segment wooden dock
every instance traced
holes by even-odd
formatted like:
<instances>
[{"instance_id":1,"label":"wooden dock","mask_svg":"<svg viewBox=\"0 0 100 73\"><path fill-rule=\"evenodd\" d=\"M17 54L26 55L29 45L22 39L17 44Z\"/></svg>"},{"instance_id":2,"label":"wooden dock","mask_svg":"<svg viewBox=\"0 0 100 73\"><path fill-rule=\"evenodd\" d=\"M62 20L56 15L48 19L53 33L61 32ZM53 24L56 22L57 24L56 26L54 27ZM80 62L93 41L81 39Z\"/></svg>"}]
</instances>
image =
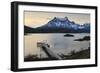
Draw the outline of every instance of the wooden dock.
<instances>
[{"instance_id":1,"label":"wooden dock","mask_svg":"<svg viewBox=\"0 0 100 73\"><path fill-rule=\"evenodd\" d=\"M62 58L51 50L50 45L47 44L42 42L38 42L37 45L37 47L39 47L45 52L48 57L54 59L61 60Z\"/></svg>"}]
</instances>

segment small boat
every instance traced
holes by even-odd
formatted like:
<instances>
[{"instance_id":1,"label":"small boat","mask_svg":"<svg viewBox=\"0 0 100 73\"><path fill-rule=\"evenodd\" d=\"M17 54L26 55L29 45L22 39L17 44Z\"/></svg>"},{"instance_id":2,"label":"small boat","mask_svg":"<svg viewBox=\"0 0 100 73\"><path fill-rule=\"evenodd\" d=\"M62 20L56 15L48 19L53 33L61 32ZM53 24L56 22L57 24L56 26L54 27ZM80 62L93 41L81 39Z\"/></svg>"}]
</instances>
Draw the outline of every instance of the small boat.
<instances>
[{"instance_id":1,"label":"small boat","mask_svg":"<svg viewBox=\"0 0 100 73\"><path fill-rule=\"evenodd\" d=\"M70 34L66 34L63 36L68 37L74 37L74 35Z\"/></svg>"}]
</instances>

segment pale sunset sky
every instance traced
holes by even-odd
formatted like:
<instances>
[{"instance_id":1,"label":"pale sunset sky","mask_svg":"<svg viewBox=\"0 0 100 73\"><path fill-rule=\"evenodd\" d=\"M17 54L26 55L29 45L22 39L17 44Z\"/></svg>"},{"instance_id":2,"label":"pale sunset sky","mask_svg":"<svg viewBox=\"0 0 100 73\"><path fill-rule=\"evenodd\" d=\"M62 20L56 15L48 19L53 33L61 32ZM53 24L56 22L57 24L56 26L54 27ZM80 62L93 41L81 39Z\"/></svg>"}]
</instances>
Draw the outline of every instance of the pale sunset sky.
<instances>
[{"instance_id":1,"label":"pale sunset sky","mask_svg":"<svg viewBox=\"0 0 100 73\"><path fill-rule=\"evenodd\" d=\"M58 12L47 12L33 11L24 11L24 25L26 25L34 28L44 25L49 21L53 19L55 17L61 17L59 18L69 17L67 18L71 21L75 21L73 22L77 23L81 25L85 23L90 23L90 14L85 14L79 13L81 14L77 13L72 13Z\"/></svg>"}]
</instances>

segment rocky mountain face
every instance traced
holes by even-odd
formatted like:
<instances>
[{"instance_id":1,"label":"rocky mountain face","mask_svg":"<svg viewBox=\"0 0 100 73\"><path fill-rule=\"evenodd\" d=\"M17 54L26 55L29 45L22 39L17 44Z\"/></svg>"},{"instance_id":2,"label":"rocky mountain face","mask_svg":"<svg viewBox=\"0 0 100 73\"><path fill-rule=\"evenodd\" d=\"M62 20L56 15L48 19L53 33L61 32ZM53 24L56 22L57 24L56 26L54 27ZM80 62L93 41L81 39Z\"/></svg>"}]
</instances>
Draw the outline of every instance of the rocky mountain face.
<instances>
[{"instance_id":1,"label":"rocky mountain face","mask_svg":"<svg viewBox=\"0 0 100 73\"><path fill-rule=\"evenodd\" d=\"M81 25L74 22L75 21L70 21L68 18L68 17L61 18L55 17L46 24L40 27L36 28L35 27L32 31L31 29L31 32L38 32L51 33L89 33L90 31L90 23L85 23Z\"/></svg>"}]
</instances>

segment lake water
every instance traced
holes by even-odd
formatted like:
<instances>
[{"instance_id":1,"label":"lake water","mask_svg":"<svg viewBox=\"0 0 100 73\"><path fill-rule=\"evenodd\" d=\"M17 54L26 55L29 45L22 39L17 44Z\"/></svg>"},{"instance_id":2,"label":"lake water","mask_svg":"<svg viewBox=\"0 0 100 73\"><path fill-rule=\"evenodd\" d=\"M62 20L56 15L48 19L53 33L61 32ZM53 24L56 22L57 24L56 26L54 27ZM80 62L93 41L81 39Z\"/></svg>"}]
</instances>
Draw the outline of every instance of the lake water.
<instances>
[{"instance_id":1,"label":"lake water","mask_svg":"<svg viewBox=\"0 0 100 73\"><path fill-rule=\"evenodd\" d=\"M44 57L46 56L45 53L44 54L38 46L37 48L37 42L45 42L49 44L50 46L50 50L51 50L55 53L59 54L63 54L62 53L67 55L68 54L73 50L78 51L80 51L82 49L88 49L90 42L91 41L73 41L76 39L83 38L85 36L89 36L89 34L87 33L76 33L72 34L75 36L73 37L64 37L65 34L63 33L47 33L45 34L33 34L25 35L24 38L24 56L26 56L30 54L32 55L36 55L37 53L38 57L41 53Z\"/></svg>"}]
</instances>

